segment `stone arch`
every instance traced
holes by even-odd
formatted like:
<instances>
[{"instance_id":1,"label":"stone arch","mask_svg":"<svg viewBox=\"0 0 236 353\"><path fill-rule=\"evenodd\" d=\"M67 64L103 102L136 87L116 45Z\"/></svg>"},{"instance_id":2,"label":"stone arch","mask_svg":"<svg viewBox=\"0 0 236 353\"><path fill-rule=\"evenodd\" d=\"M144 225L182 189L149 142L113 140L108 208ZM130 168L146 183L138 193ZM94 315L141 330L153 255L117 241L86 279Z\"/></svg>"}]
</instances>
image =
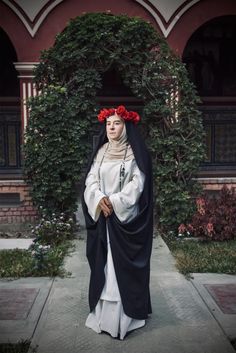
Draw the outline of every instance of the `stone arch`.
<instances>
[{"instance_id":1,"label":"stone arch","mask_svg":"<svg viewBox=\"0 0 236 353\"><path fill-rule=\"evenodd\" d=\"M206 134L207 157L201 171L201 176L226 177L236 175L236 146L235 142L236 130L236 110L235 106L236 98L236 51L235 47L236 37L236 13L235 15L219 16L205 23L194 32L188 41L183 53L183 60L202 100L201 109L203 113L203 118Z\"/></svg>"},{"instance_id":2,"label":"stone arch","mask_svg":"<svg viewBox=\"0 0 236 353\"><path fill-rule=\"evenodd\" d=\"M17 61L17 55L14 47L6 32L0 27L0 49L1 53L0 60L0 96L4 97L8 96L15 97L19 97L20 94L19 89L19 81L17 77L17 71L16 71L13 63Z\"/></svg>"},{"instance_id":3,"label":"stone arch","mask_svg":"<svg viewBox=\"0 0 236 353\"><path fill-rule=\"evenodd\" d=\"M0 116L0 173L5 175L15 173L15 171L20 169L21 162L20 153L20 142L21 138L20 133L20 85L17 72L14 66L14 62L18 61L15 49L6 32L0 27L0 50L1 54L0 59L0 103L1 107Z\"/></svg>"},{"instance_id":4,"label":"stone arch","mask_svg":"<svg viewBox=\"0 0 236 353\"><path fill-rule=\"evenodd\" d=\"M228 16L221 16L209 21L196 30L189 39L183 53L183 61L185 62L191 78L195 84L201 96L236 96L236 52L235 48L236 36L236 15L230 15Z\"/></svg>"},{"instance_id":5,"label":"stone arch","mask_svg":"<svg viewBox=\"0 0 236 353\"><path fill-rule=\"evenodd\" d=\"M216 18L221 16L236 15L236 9L234 0L227 0L223 2L219 0L208 0L204 1L200 1L186 11L175 25L173 29L170 33L168 37L168 43L177 53L181 58L185 47L188 41L191 36L199 27L212 20Z\"/></svg>"}]
</instances>

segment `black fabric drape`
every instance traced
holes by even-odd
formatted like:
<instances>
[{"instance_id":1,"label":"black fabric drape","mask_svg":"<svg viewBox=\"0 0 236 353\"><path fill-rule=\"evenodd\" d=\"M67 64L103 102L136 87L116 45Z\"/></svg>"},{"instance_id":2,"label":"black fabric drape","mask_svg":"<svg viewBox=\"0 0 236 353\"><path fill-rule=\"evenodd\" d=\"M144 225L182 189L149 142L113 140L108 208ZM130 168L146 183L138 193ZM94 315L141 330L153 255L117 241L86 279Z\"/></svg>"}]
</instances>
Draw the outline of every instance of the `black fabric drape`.
<instances>
[{"instance_id":1,"label":"black fabric drape","mask_svg":"<svg viewBox=\"0 0 236 353\"><path fill-rule=\"evenodd\" d=\"M126 127L128 140L132 148L138 167L145 175L145 179L144 188L139 200L139 212L135 218L128 222L121 223L114 213L106 220L101 212L98 222L94 222L88 213L87 206L82 195L82 203L87 229L87 256L91 271L89 291L89 299L90 311L93 311L101 295L105 282L104 268L107 260L107 250L106 227L108 227L111 249L117 281L125 314L135 319L146 319L151 310L151 305L149 289L150 271L150 261L153 233L153 200L152 177L152 168L151 159L144 142L140 136L136 126L130 122L126 122ZM93 160L98 150L107 140L104 123L97 145L90 161L85 178L90 170Z\"/></svg>"}]
</instances>

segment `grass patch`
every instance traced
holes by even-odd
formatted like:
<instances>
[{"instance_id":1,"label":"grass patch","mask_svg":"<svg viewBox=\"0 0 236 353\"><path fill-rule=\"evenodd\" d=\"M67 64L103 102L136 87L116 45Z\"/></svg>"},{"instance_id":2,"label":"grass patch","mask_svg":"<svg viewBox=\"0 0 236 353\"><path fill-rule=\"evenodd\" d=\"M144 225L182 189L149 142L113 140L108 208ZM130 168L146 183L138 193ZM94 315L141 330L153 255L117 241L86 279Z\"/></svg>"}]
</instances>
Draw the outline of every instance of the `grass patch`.
<instances>
[{"instance_id":1,"label":"grass patch","mask_svg":"<svg viewBox=\"0 0 236 353\"><path fill-rule=\"evenodd\" d=\"M207 273L205 272L213 273L236 274L236 240L224 241L219 242L213 241L202 241L178 239L173 237L167 237L163 237L175 258L177 267L180 272L186 275L190 273Z\"/></svg>"},{"instance_id":2,"label":"grass patch","mask_svg":"<svg viewBox=\"0 0 236 353\"><path fill-rule=\"evenodd\" d=\"M30 345L30 341L26 340L25 341L21 341L15 344L11 343L8 343L0 344L0 353L27 353L29 349ZM33 350L33 352L36 352L36 350Z\"/></svg>"},{"instance_id":3,"label":"grass patch","mask_svg":"<svg viewBox=\"0 0 236 353\"><path fill-rule=\"evenodd\" d=\"M65 256L69 254L72 248L72 244L70 241L66 241L61 244L50 249L45 257L40 263L41 266L39 266L30 250L15 249L11 250L0 250L0 278L11 277L15 278L24 277L30 277L47 276L51 277L56 276L64 276L67 274L63 267L64 260Z\"/></svg>"}]
</instances>

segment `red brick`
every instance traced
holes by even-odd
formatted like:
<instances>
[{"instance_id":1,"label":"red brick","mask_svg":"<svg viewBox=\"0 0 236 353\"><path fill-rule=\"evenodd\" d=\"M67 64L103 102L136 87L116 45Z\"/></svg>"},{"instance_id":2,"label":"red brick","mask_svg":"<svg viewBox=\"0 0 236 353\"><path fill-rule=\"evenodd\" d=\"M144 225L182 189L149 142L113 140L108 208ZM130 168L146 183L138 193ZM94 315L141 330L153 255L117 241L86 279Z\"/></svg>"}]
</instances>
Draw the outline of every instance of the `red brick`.
<instances>
[{"instance_id":1,"label":"red brick","mask_svg":"<svg viewBox=\"0 0 236 353\"><path fill-rule=\"evenodd\" d=\"M31 211L35 209L31 206L27 206L26 205L25 210Z\"/></svg>"},{"instance_id":2,"label":"red brick","mask_svg":"<svg viewBox=\"0 0 236 353\"><path fill-rule=\"evenodd\" d=\"M21 212L19 211L14 211L13 214L15 216L17 216L21 214Z\"/></svg>"},{"instance_id":3,"label":"red brick","mask_svg":"<svg viewBox=\"0 0 236 353\"><path fill-rule=\"evenodd\" d=\"M20 207L21 206L17 207L11 207L11 211L14 211L12 212L17 211L18 211Z\"/></svg>"},{"instance_id":4,"label":"red brick","mask_svg":"<svg viewBox=\"0 0 236 353\"><path fill-rule=\"evenodd\" d=\"M26 221L29 222L35 222L37 220L37 216L33 216L27 215L29 216L25 216Z\"/></svg>"},{"instance_id":5,"label":"red brick","mask_svg":"<svg viewBox=\"0 0 236 353\"><path fill-rule=\"evenodd\" d=\"M26 197L24 201L24 206L30 206L31 204L29 200L26 200Z\"/></svg>"},{"instance_id":6,"label":"red brick","mask_svg":"<svg viewBox=\"0 0 236 353\"><path fill-rule=\"evenodd\" d=\"M9 208L4 207L0 209L2 210L0 211L7 212L9 211Z\"/></svg>"}]
</instances>

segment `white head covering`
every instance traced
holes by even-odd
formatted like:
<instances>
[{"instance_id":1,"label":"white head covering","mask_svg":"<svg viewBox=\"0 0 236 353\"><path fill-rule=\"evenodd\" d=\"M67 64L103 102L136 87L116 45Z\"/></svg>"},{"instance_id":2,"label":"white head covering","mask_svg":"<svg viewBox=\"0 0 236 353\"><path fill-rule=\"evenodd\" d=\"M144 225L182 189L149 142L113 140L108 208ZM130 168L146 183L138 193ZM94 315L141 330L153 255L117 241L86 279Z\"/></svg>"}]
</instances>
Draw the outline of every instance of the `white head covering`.
<instances>
[{"instance_id":1,"label":"white head covering","mask_svg":"<svg viewBox=\"0 0 236 353\"><path fill-rule=\"evenodd\" d=\"M96 159L97 162L102 162L100 161L106 162L114 160L123 160L125 156L125 161L134 159L134 155L131 147L127 138L126 127L124 123L122 132L118 140L115 140L108 137L109 142L105 143L99 150L97 154ZM103 158L104 155L104 160Z\"/></svg>"}]
</instances>

